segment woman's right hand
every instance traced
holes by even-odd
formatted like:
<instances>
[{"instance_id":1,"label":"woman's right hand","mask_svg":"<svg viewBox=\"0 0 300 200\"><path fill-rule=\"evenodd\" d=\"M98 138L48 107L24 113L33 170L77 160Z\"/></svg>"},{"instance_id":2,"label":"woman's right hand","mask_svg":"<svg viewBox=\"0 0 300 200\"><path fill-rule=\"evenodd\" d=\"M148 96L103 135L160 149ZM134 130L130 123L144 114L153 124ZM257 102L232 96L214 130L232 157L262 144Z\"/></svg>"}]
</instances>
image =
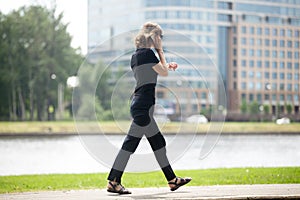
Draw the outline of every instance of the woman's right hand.
<instances>
[{"instance_id":1,"label":"woman's right hand","mask_svg":"<svg viewBox=\"0 0 300 200\"><path fill-rule=\"evenodd\" d=\"M171 62L168 64L168 68L173 70L174 71L177 69L178 65L176 62Z\"/></svg>"},{"instance_id":2,"label":"woman's right hand","mask_svg":"<svg viewBox=\"0 0 300 200\"><path fill-rule=\"evenodd\" d=\"M159 35L155 35L150 37L152 38L154 44L154 48L155 48L157 52L163 51L162 44L162 40L160 36Z\"/></svg>"}]
</instances>

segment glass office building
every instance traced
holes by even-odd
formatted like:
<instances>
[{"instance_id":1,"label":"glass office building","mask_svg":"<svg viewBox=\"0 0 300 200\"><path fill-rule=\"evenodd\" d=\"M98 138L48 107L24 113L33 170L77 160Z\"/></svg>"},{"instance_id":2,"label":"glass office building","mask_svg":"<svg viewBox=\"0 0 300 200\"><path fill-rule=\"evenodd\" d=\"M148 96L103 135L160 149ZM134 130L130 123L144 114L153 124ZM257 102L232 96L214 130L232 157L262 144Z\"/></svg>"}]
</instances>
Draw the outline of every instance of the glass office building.
<instances>
[{"instance_id":1,"label":"glass office building","mask_svg":"<svg viewBox=\"0 0 300 200\"><path fill-rule=\"evenodd\" d=\"M88 0L88 50L90 62L96 62L99 58L116 66L123 66L129 70L130 53L134 51L132 39L133 35L125 32L139 29L145 21L152 21L159 23L165 31L165 48L167 61L175 61L179 63L180 67L176 73L170 73L170 77L162 78L157 90L157 97L167 104L173 105L175 113L182 112L187 116L192 114L210 110L214 108L223 110L227 108L227 112L239 113L242 101L252 102L256 101L260 104L272 105L272 111L276 112L275 106L280 105L281 112L288 112L283 105L292 104L292 113L299 113L299 41L300 19L300 0L191 0L182 1L176 0L130 0L118 1ZM119 38L103 43L111 37L123 34L123 38ZM180 103L174 100L174 94L180 97ZM226 94L222 91L223 84L225 86ZM111 60L117 56L118 59Z\"/></svg>"}]
</instances>

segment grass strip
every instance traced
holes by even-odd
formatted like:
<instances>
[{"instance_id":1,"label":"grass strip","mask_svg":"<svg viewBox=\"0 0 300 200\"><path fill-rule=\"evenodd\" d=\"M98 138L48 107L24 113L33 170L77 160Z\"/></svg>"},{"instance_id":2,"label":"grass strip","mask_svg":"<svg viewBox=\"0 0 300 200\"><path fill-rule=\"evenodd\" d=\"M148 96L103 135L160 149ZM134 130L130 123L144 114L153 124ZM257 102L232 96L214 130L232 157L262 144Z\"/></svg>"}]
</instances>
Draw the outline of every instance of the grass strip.
<instances>
[{"instance_id":1,"label":"grass strip","mask_svg":"<svg viewBox=\"0 0 300 200\"><path fill-rule=\"evenodd\" d=\"M126 133L130 126L130 121L121 121L113 122L115 121L93 122L79 122L75 125L74 121L57 121L55 122L0 122L0 134L12 134L10 135L19 134L57 134L61 133L68 134L72 134L77 133L77 127L80 131L80 133L99 133L101 127L102 132L106 134L122 134ZM200 133L204 133L214 130L213 128L218 127L217 131L222 131L222 133L246 133L300 133L300 123L294 123L283 125L278 125L274 123L268 122L233 122L217 123L199 124L199 127L195 124L184 123L176 122L170 122L172 123L159 124L162 132L166 134L170 133L185 132Z\"/></svg>"},{"instance_id":2,"label":"grass strip","mask_svg":"<svg viewBox=\"0 0 300 200\"><path fill-rule=\"evenodd\" d=\"M193 181L189 184L190 186L219 185L242 184L279 184L300 183L300 167L278 167L276 168L226 168L216 169L194 170L186 170L176 171L177 176L189 176L193 178ZM0 193L25 192L29 191L66 190L89 189L94 189L105 188L107 183L106 181L107 173L96 173L94 174L60 174L38 175L6 176L0 176ZM166 181L161 171L156 172L144 173L125 173L123 179L124 185L129 188L158 187L167 187Z\"/></svg>"}]
</instances>

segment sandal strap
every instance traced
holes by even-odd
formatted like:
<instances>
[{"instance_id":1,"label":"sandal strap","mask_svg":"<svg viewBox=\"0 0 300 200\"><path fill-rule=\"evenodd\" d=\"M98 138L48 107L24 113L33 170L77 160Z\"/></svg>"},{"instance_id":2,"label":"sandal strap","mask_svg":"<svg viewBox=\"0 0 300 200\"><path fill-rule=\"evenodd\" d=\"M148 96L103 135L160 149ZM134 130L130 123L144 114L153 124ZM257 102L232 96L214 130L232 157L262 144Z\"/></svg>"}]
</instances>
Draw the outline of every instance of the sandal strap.
<instances>
[{"instance_id":1,"label":"sandal strap","mask_svg":"<svg viewBox=\"0 0 300 200\"><path fill-rule=\"evenodd\" d=\"M177 186L178 185L177 180L178 182L178 178L176 177L174 182L170 182L172 181L168 182L168 184L176 185Z\"/></svg>"},{"instance_id":2,"label":"sandal strap","mask_svg":"<svg viewBox=\"0 0 300 200\"><path fill-rule=\"evenodd\" d=\"M176 178L174 182L168 182L168 184L171 184L177 186L181 185L183 183L187 182L186 179L177 177ZM180 180L179 184L178 181L178 180Z\"/></svg>"},{"instance_id":3,"label":"sandal strap","mask_svg":"<svg viewBox=\"0 0 300 200\"><path fill-rule=\"evenodd\" d=\"M110 180L109 183L112 187L114 190L114 191L121 192L121 193L125 191L126 190L124 186L119 183L117 183L113 184ZM115 188L118 186L120 186L120 189L118 190Z\"/></svg>"}]
</instances>

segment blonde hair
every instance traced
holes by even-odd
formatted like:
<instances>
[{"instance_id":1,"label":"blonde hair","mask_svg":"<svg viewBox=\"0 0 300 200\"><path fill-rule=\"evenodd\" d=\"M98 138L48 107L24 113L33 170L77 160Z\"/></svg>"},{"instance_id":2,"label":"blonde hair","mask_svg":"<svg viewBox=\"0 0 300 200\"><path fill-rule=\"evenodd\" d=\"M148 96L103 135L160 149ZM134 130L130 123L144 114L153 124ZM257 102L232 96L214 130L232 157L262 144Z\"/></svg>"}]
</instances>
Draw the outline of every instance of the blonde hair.
<instances>
[{"instance_id":1,"label":"blonde hair","mask_svg":"<svg viewBox=\"0 0 300 200\"><path fill-rule=\"evenodd\" d=\"M142 28L136 36L135 39L135 46L138 48L148 48L154 45L153 39L150 37L152 37L156 35L162 35L163 32L161 28L157 23L151 22L146 22L143 26Z\"/></svg>"}]
</instances>

